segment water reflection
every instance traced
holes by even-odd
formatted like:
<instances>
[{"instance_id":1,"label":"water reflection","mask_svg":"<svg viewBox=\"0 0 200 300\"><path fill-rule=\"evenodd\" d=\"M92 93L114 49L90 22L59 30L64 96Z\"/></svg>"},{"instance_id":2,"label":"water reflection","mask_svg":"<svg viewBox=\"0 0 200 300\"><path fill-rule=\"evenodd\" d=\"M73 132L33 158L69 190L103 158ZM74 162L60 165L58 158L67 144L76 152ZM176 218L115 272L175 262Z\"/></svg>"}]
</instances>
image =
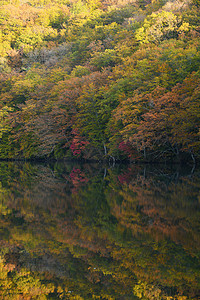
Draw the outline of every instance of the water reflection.
<instances>
[{"instance_id":1,"label":"water reflection","mask_svg":"<svg viewBox=\"0 0 200 300\"><path fill-rule=\"evenodd\" d=\"M0 169L0 280L0 298L5 299L176 299L200 299L200 276L199 272L200 244L199 232L200 228L200 171L172 167L128 166L118 166L111 169L97 165L76 165L59 163L50 165L23 163L12 163L0 162Z\"/></svg>"}]
</instances>

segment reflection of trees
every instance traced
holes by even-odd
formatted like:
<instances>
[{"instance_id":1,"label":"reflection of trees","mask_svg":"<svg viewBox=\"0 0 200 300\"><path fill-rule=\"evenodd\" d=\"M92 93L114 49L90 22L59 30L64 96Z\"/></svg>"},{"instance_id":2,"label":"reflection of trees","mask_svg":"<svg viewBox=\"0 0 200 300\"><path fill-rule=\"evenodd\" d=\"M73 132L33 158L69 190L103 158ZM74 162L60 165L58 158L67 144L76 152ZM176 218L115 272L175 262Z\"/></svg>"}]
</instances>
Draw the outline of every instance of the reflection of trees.
<instances>
[{"instance_id":1,"label":"reflection of trees","mask_svg":"<svg viewBox=\"0 0 200 300\"><path fill-rule=\"evenodd\" d=\"M134 239L138 241L140 244L128 251L135 261L135 265L134 270L138 277L148 282L152 280L164 286L172 287L176 285L180 293L187 287L191 295L199 289L199 274L198 270L199 266L198 258L199 252L199 231L198 233L200 212L199 199L199 189L200 183L199 176L181 176L179 178L173 174L169 174L157 172L152 174L151 170L147 168L146 172L136 172L134 167L118 177L122 184L122 188L119 192L123 200L120 205L113 203L113 212L122 228L132 233ZM128 254L127 252L125 258L127 261Z\"/></svg>"},{"instance_id":2,"label":"reflection of trees","mask_svg":"<svg viewBox=\"0 0 200 300\"><path fill-rule=\"evenodd\" d=\"M180 294L188 299L197 297L199 288L198 259L199 247L198 232L200 207L199 202L199 194L200 178L198 173L188 176L186 172L155 168L128 167L124 171L119 168L105 171L98 166L57 164L49 167L42 164L38 165L8 163L1 163L0 172L2 184L0 192L0 213L1 255L0 267L2 272L1 278L0 295L7 299L17 297L20 293L25 300L28 295L35 299L41 295L64 299L74 299L75 295L81 299L92 299L92 297L102 297L102 299L118 299L119 295L124 299L165 299L170 296L174 299L183 299Z\"/></svg>"},{"instance_id":3,"label":"reflection of trees","mask_svg":"<svg viewBox=\"0 0 200 300\"><path fill-rule=\"evenodd\" d=\"M199 188L200 184L200 180L199 176L179 176L177 172L169 174L146 172L145 177L144 174L131 177L131 169L128 173L122 176L127 180L123 185L122 191L120 191L123 197L120 214L123 222L127 221L128 222L127 226L132 226L134 229L137 224L142 231L149 232L158 238L164 236L170 237L174 242L183 244L187 248L194 250L195 248L199 249L199 240L197 228L200 215L199 199L200 193ZM136 224L132 223L135 217ZM115 206L115 210L120 209Z\"/></svg>"}]
</instances>

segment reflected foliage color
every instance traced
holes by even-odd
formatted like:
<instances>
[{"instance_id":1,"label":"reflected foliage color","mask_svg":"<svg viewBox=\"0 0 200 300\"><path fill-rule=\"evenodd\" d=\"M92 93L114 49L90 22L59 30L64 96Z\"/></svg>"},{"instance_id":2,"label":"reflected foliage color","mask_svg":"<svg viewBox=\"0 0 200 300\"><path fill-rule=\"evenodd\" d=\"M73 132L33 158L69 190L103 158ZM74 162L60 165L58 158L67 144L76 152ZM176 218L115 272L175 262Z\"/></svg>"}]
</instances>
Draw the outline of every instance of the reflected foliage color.
<instances>
[{"instance_id":1,"label":"reflected foliage color","mask_svg":"<svg viewBox=\"0 0 200 300\"><path fill-rule=\"evenodd\" d=\"M50 165L22 163L0 162L0 169L1 184L0 191L0 298L5 299L156 299L173 299L177 300L200 299L200 276L199 272L200 244L199 234L200 222L200 171L169 167L138 166L140 165L108 167L103 168L98 165L78 165L63 163L58 163Z\"/></svg>"}]
</instances>

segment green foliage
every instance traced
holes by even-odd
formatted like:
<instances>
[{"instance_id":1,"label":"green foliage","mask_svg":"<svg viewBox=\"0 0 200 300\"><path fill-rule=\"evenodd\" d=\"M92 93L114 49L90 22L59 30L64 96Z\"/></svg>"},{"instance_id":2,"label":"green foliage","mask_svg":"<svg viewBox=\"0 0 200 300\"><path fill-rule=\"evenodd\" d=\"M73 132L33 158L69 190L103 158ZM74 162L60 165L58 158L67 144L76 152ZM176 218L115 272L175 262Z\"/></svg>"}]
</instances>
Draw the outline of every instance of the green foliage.
<instances>
[{"instance_id":1,"label":"green foliage","mask_svg":"<svg viewBox=\"0 0 200 300\"><path fill-rule=\"evenodd\" d=\"M105 52L103 52L99 53L92 57L92 59L90 61L91 65L93 65L98 69L100 70L105 67L112 67L119 62L120 58L117 57L116 52L114 49L106 49Z\"/></svg>"},{"instance_id":2,"label":"green foliage","mask_svg":"<svg viewBox=\"0 0 200 300\"><path fill-rule=\"evenodd\" d=\"M144 20L144 22L143 26L138 29L135 36L137 40L141 43L159 42L166 39L175 38L177 37L178 33L185 32L189 31L189 23L184 22L182 23L179 17L170 12L163 11L158 13L153 13Z\"/></svg>"},{"instance_id":3,"label":"green foliage","mask_svg":"<svg viewBox=\"0 0 200 300\"><path fill-rule=\"evenodd\" d=\"M12 110L12 108L5 106L0 110L0 139L2 138L3 134L7 132L11 129L8 123L7 122L7 118L9 114Z\"/></svg>"},{"instance_id":4,"label":"green foliage","mask_svg":"<svg viewBox=\"0 0 200 300\"><path fill-rule=\"evenodd\" d=\"M88 144L85 149L81 148L80 158L86 157L95 159L109 155L124 159L125 155L118 147L127 142L132 142L127 146L132 153L138 153L138 158L143 155L144 147L141 147L142 135L138 139L141 143L132 143L139 126L143 120L144 114L152 110L148 104L133 99L143 99L159 87L164 88L167 93L190 77L193 72L199 72L200 63L198 28L198 3L165 3L165 1L143 2L137 1L124 3L120 1L109 3L105 0L101 1L35 0L29 1L1 1L0 10L0 110L11 109L6 116L7 121L2 123L2 139L0 157L20 157L24 158L43 157L71 157L71 147L78 147L73 139L81 145ZM189 144L194 146L186 146L189 137L184 132L193 131L181 121L183 114L181 106L177 112L179 125L174 127L173 137L180 132L183 137L179 146L186 160L191 154L191 148L195 156L198 156L199 136L197 132L198 120L198 100L189 99L186 112L195 123L195 134L189 138ZM169 132L164 135L160 133L162 149L160 154L169 150L164 138ZM152 149L155 144L148 139L148 147ZM79 135L76 140L73 134L74 129Z\"/></svg>"}]
</instances>

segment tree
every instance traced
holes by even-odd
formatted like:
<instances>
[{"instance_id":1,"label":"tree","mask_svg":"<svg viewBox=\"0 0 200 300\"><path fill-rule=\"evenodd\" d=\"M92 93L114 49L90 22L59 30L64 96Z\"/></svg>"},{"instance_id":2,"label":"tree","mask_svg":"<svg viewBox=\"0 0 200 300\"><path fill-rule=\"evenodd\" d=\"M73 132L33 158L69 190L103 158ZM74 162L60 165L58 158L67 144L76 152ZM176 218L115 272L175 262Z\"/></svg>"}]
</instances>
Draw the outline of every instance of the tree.
<instances>
[{"instance_id":1,"label":"tree","mask_svg":"<svg viewBox=\"0 0 200 300\"><path fill-rule=\"evenodd\" d=\"M115 117L122 119L124 127L121 131L124 142L128 141L137 149L141 151L152 151L152 157L165 156L169 155L171 153L179 158L180 158L180 151L189 153L194 162L194 155L198 155L199 149L199 129L200 125L199 120L200 109L199 98L199 75L195 73L187 77L182 84L177 84L170 92L162 88L156 88L151 94L136 96L123 103L122 101L121 108L117 108Z\"/></svg>"},{"instance_id":2,"label":"tree","mask_svg":"<svg viewBox=\"0 0 200 300\"><path fill-rule=\"evenodd\" d=\"M108 141L105 130L106 129L106 125L109 119L112 107L112 103L107 103L104 97L104 87L106 91L107 80L109 75L109 71L105 70L103 73L95 72L88 76L85 76L82 80L82 84L81 93L77 99L78 112L76 116L76 123L79 130L87 139L96 149L97 150L106 157L108 153L107 146L107 141Z\"/></svg>"},{"instance_id":3,"label":"tree","mask_svg":"<svg viewBox=\"0 0 200 300\"><path fill-rule=\"evenodd\" d=\"M144 20L144 25L138 29L136 31L135 37L140 43L144 43L145 44L151 42L159 42L166 39L175 38L177 37L179 32L185 31L185 32L189 30L189 23L184 22L182 23L180 18L172 13L173 12L162 11L157 13L153 13Z\"/></svg>"}]
</instances>

